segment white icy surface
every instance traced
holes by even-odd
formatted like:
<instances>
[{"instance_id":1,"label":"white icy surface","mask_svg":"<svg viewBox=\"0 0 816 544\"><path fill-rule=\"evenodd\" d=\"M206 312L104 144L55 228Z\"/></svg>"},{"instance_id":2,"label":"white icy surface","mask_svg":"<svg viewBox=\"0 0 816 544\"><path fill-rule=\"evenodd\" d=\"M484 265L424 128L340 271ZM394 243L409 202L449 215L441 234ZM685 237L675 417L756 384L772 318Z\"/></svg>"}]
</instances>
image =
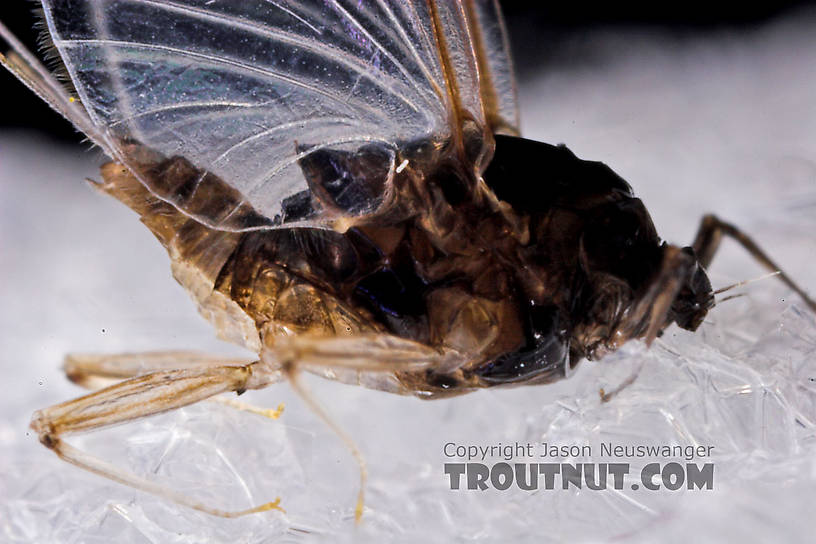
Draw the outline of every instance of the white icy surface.
<instances>
[{"instance_id":1,"label":"white icy surface","mask_svg":"<svg viewBox=\"0 0 816 544\"><path fill-rule=\"evenodd\" d=\"M88 449L220 506L242 508L281 496L288 514L268 513L235 520L217 519L123 487L62 463L26 430L31 411L83 393L64 379L58 366L68 351L115 352L187 347L235 354L235 349L217 341L181 288L171 279L166 254L130 211L82 185L82 177L96 177L97 156L79 149L58 147L37 133L0 132L0 320L0 540L7 542L262 542L357 539L371 541L492 541L501 537L540 542L810 541L816 493L816 320L791 293L771 279L740 289L748 295L715 308L696 335L673 328L649 350L633 343L599 363L584 363L571 379L552 386L481 392L449 400L428 403L309 378L309 384L361 446L370 466L367 509L360 528L352 520L358 470L345 449L284 384L242 397L263 406L288 405L278 423L208 403L75 439ZM553 70L523 82L520 91L526 137L568 144L580 157L605 161L633 185L651 212L661 235L672 242L690 243L703 212L714 211L748 230L810 293L816 292L816 46L813 19L800 17L744 33L719 33L693 41L639 33L576 37L596 54L592 63ZM714 446L715 490L645 491L584 490L452 492L443 473L445 442L487 445L518 442L572 444L700 444ZM727 241L709 273L716 287L762 274L760 267ZM645 360L639 379L610 404L599 403L598 389L618 384ZM633 475L645 460L631 459Z\"/></svg>"}]
</instances>

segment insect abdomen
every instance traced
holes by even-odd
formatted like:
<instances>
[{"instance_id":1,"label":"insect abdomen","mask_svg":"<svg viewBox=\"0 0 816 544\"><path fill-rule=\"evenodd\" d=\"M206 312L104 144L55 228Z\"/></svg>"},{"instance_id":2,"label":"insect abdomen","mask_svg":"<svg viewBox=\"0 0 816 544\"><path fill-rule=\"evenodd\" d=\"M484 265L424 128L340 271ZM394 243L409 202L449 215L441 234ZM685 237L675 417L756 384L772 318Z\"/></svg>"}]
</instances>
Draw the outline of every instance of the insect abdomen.
<instances>
[{"instance_id":1,"label":"insect abdomen","mask_svg":"<svg viewBox=\"0 0 816 544\"><path fill-rule=\"evenodd\" d=\"M260 339L254 322L239 305L223 294L213 289L219 273L241 239L242 234L211 229L181 213L173 206L154 195L123 165L111 162L102 166L101 171L104 182L96 186L102 191L115 197L139 214L141 220L154 234L168 251L174 277L191 295L198 305L200 313L214 325L220 338L245 346L255 352L260 351ZM172 158L157 164L155 168L166 173L175 172L177 179L185 175L189 178L200 175L182 158ZM184 180L176 179L179 184Z\"/></svg>"},{"instance_id":2,"label":"insect abdomen","mask_svg":"<svg viewBox=\"0 0 816 544\"><path fill-rule=\"evenodd\" d=\"M357 266L350 244L342 234L312 229L276 229L242 232L230 232L211 228L180 212L174 205L162 200L149 191L126 166L108 162L102 168L103 183L99 188L121 201L139 214L142 222L152 231L169 252L174 277L187 289L198 304L200 312L216 326L219 336L260 352L264 334L272 344L275 336L293 334L340 335L377 329L372 319L344 303L333 294L333 286L355 271ZM187 206L193 201L211 217L219 217L229 213L234 220L250 225L262 224L267 221L242 201L241 195L215 176L197 169L183 158L176 157L152 163L146 161L139 166L140 176L149 176L151 187L159 187L184 199ZM149 151L141 154L150 158Z\"/></svg>"}]
</instances>

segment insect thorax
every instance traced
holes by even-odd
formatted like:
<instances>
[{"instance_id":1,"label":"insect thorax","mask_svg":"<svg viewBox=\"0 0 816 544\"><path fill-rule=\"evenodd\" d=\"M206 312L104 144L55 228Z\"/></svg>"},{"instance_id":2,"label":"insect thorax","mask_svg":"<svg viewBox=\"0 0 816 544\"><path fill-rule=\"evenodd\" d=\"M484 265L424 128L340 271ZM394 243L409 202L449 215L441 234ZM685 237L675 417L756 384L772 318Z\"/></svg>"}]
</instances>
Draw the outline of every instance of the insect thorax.
<instances>
[{"instance_id":1,"label":"insect thorax","mask_svg":"<svg viewBox=\"0 0 816 544\"><path fill-rule=\"evenodd\" d=\"M483 386L554 381L564 376L578 361L606 344L610 332L655 267L648 260L659 259L659 242L649 217L626 183L602 164L581 161L566 149L515 138L498 137L496 156L482 179L459 171L456 161L440 161L430 174L409 166L393 178L393 189L376 214L342 232L313 228L282 228L235 233L213 230L183 215L144 189L129 172L116 165L106 165L104 189L135 209L171 253L175 269L198 270L197 285L186 285L221 333L257 349L246 323L250 320L263 343L274 343L276 337L301 334L332 335L385 332L465 355L463 366L397 374L406 390L438 396ZM167 191L204 178L208 190L195 192L216 215L218 206L234 205L239 196L216 177L200 172L182 158L169 158L147 165L140 174ZM315 185L337 189L337 179L351 179L364 192L368 187L336 169L354 159L320 154L304 170L312 187L308 200L295 198L284 204L284 219L310 213L321 205ZM622 244L635 247L639 264L613 253L618 250L595 236L627 222L636 222L623 230ZM377 174L380 151L367 148L362 171ZM262 224L265 219L247 207L238 210L250 224ZM322 191L327 199L343 193ZM213 310L212 297L220 301Z\"/></svg>"}]
</instances>

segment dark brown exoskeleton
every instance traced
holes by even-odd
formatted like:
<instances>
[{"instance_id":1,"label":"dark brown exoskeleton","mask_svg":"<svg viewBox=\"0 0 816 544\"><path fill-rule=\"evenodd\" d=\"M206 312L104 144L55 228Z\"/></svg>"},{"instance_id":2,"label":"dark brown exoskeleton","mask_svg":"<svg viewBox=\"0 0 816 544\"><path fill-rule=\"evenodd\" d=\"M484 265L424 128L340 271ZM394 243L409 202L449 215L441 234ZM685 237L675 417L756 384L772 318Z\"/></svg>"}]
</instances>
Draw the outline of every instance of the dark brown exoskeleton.
<instances>
[{"instance_id":1,"label":"dark brown exoskeleton","mask_svg":"<svg viewBox=\"0 0 816 544\"><path fill-rule=\"evenodd\" d=\"M580 160L567 149L520 138L508 47L497 4L489 1L269 2L245 3L43 0L46 23L73 87L67 90L0 24L0 35L13 49L0 62L110 155L97 187L132 208L168 251L173 272L220 334L258 355L250 360L228 360L192 352L68 356L65 371L73 381L91 387L112 379L123 380L82 397L36 412L31 424L43 444L76 466L211 514L228 517L278 508L278 500L239 512L216 509L71 447L64 436L152 415L226 393L258 389L285 379L347 444L366 473L360 452L298 379L301 370L394 393L435 399L488 387L540 384L562 379L581 359L596 359L634 338L650 343L671 323L695 331L715 302L706 271L724 234L733 237L772 272L780 269L750 239L730 224L706 215L691 247L677 247L661 241L645 208L627 183L602 163ZM781 271L778 276L816 311L816 304ZM228 404L275 418L279 413L221 399ZM362 484L355 514L362 513Z\"/></svg>"},{"instance_id":2,"label":"dark brown exoskeleton","mask_svg":"<svg viewBox=\"0 0 816 544\"><path fill-rule=\"evenodd\" d=\"M349 230L327 243L325 233L306 230L293 233L305 247L332 247L332 251L317 250L305 257L322 276L314 281L342 287L347 304L367 309L387 332L457 354L469 354L466 361L455 357L455 364L397 373L402 391L426 398L460 394L476 388L502 385L547 383L563 378L581 359L598 359L630 339L641 338L649 344L671 323L694 332L714 304L714 293L705 272L724 233L732 236L773 272L780 270L744 233L711 215L705 217L693 245L681 248L662 242L643 203L635 196L630 186L603 163L580 160L568 148L497 134L495 155L483 175L484 184L475 186L448 161L436 159L441 168L423 180L419 192L408 165L397 185L403 189L386 214ZM353 173L363 171L376 152L369 148L358 155L331 152L317 153L303 166L314 195L325 195L315 206L343 206L323 188L367 185ZM781 271L779 276L816 310L816 304ZM290 257L298 252L279 251Z\"/></svg>"},{"instance_id":3,"label":"dark brown exoskeleton","mask_svg":"<svg viewBox=\"0 0 816 544\"><path fill-rule=\"evenodd\" d=\"M533 379L540 373L558 378L566 370L550 354L561 354L573 367L581 358L596 359L632 338L642 338L648 345L672 323L694 332L714 305L714 293L706 273L724 233L739 242L751 255L799 294L814 312L816 305L744 232L712 215L704 216L692 246L678 247L661 240L643 203L635 196L630 186L603 163L580 160L564 146L553 146L524 139L498 136L496 153L484 177L499 199L512 205L515 211L530 218L531 244L522 250L526 260L522 269L531 270L540 283L526 292L530 324L541 318L544 326L532 325L527 348L482 367L479 374L489 382L494 372L501 375L497 382ZM532 183L524 183L531 170L540 178Z\"/></svg>"}]
</instances>

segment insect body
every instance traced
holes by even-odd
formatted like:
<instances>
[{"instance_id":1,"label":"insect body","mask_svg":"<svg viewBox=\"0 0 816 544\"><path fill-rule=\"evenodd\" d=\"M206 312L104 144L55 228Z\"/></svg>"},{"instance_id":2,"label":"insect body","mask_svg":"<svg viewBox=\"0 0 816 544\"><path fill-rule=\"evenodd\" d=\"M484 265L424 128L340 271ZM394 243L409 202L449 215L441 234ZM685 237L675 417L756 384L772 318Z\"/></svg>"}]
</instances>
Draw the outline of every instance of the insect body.
<instances>
[{"instance_id":1,"label":"insect body","mask_svg":"<svg viewBox=\"0 0 816 544\"><path fill-rule=\"evenodd\" d=\"M779 269L745 234L708 215L691 247L663 243L630 186L602 163L580 160L566 148L519 138L511 69L499 8L492 2L272 2L235 4L125 0L116 3L44 1L46 23L79 99L66 90L0 26L0 33L14 49L3 63L114 158L104 166L98 188L131 207L168 250L174 273L221 335L258 353L257 361L225 361L194 354L148 354L139 368L130 356L68 358L68 375L80 384L96 377L129 378L108 388L36 413L31 424L43 443L70 463L209 513L230 517L277 507L277 501L235 513L215 509L79 451L64 442L64 435L158 413L223 393L259 388L286 379L348 444L366 472L356 448L298 381L301 370L400 394L437 398L485 387L547 383L564 377L580 360L598 358L633 338L650 342L672 323L694 331L715 302L706 272L723 234L732 236L772 271ZM816 304L783 273L779 276L816 310ZM156 22L168 17L177 23L167 28Z\"/></svg>"}]
</instances>

